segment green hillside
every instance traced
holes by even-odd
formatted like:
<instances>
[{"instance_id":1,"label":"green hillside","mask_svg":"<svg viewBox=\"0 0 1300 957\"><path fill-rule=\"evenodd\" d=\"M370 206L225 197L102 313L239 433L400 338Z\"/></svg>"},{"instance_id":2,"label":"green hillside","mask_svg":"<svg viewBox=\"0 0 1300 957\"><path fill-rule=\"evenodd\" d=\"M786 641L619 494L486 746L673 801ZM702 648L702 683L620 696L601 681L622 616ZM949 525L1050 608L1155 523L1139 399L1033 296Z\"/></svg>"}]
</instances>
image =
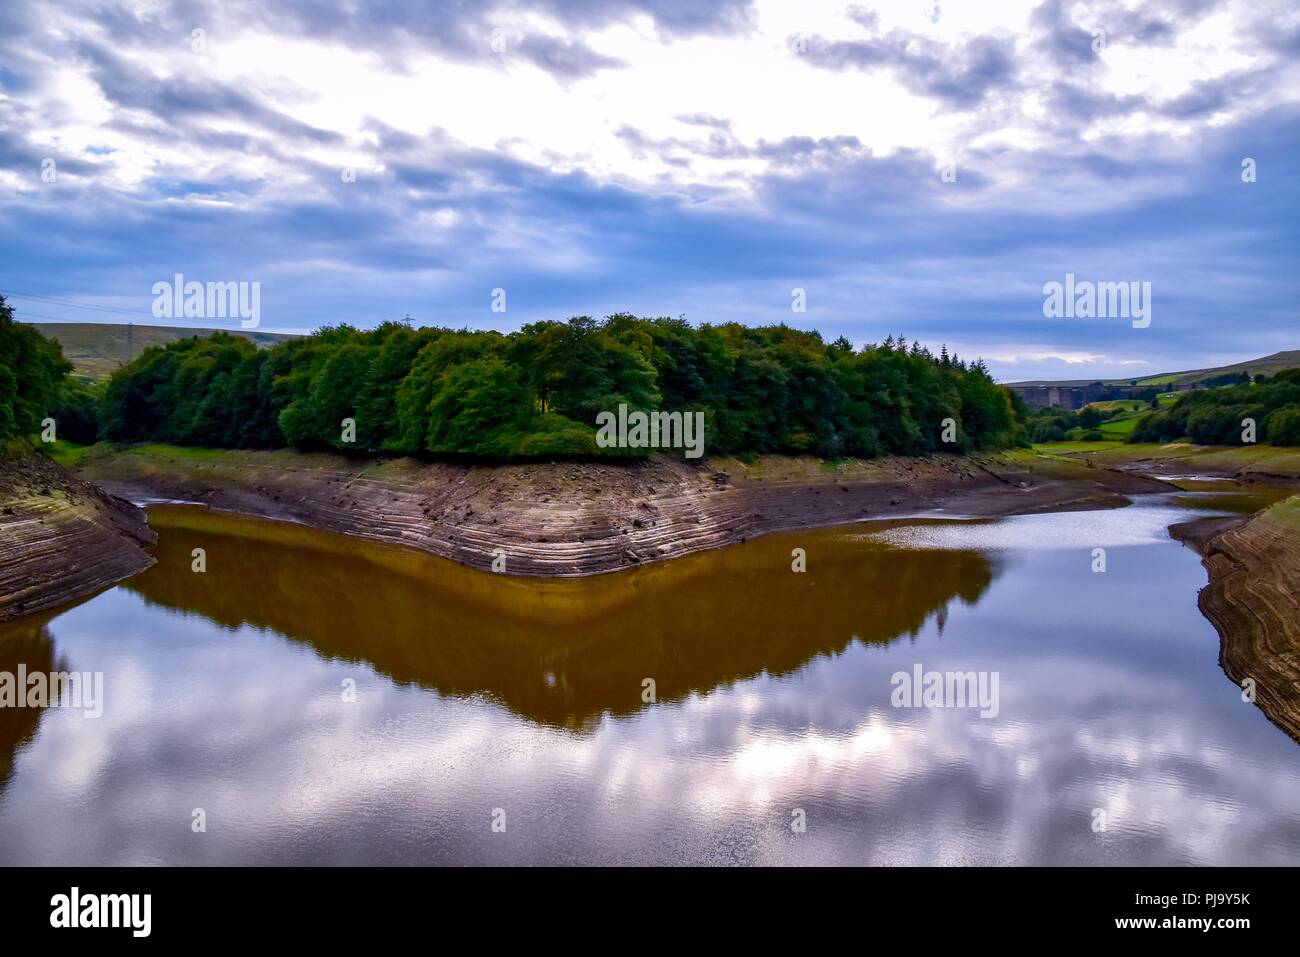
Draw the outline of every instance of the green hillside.
<instances>
[{"instance_id":1,"label":"green hillside","mask_svg":"<svg viewBox=\"0 0 1300 957\"><path fill-rule=\"evenodd\" d=\"M1166 386L1172 388L1189 388L1200 382L1220 376L1243 372L1254 374L1262 373L1271 376L1285 369L1300 367L1300 350L1290 350L1251 360L1210 368L1158 374L1137 378L1100 380L1107 385ZM1046 386L1081 387L1089 385L1098 380L1077 379L1073 380L1035 380L1005 383L1010 386Z\"/></svg>"},{"instance_id":2,"label":"green hillside","mask_svg":"<svg viewBox=\"0 0 1300 957\"><path fill-rule=\"evenodd\" d=\"M1138 380L1138 385L1164 385L1189 387L1208 379L1230 374L1244 372L1271 376L1286 369L1300 367L1300 350L1291 350L1248 361L1206 369L1181 372L1149 377Z\"/></svg>"},{"instance_id":3,"label":"green hillside","mask_svg":"<svg viewBox=\"0 0 1300 957\"><path fill-rule=\"evenodd\" d=\"M193 336L207 336L217 330L211 328L179 327L105 323L66 323L30 322L32 326L44 335L59 342L67 359L73 363L74 375L90 380L101 380L149 346L164 345ZM233 329L225 332L248 339L261 348L297 337L288 335Z\"/></svg>"}]
</instances>

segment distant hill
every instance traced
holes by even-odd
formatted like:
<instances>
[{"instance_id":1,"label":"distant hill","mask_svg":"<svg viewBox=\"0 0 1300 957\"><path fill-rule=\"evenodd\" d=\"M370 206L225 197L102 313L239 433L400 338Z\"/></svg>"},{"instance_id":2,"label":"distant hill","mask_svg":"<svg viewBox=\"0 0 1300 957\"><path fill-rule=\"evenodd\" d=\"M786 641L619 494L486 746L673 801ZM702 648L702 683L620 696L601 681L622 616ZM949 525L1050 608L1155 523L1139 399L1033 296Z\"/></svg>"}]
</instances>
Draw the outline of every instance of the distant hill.
<instances>
[{"instance_id":1,"label":"distant hill","mask_svg":"<svg viewBox=\"0 0 1300 957\"><path fill-rule=\"evenodd\" d=\"M65 356L73 363L75 375L94 380L106 378L117 368L150 346L163 345L185 338L210 335L218 330L210 328L153 326L131 324L30 322L45 336L59 341ZM261 348L297 337L291 335L261 332L254 330L228 329L222 331L249 339Z\"/></svg>"},{"instance_id":2,"label":"distant hill","mask_svg":"<svg viewBox=\"0 0 1300 957\"><path fill-rule=\"evenodd\" d=\"M1261 358L1213 368L1173 373L1162 376L1147 377L1138 381L1138 385L1155 386L1169 386L1173 388L1190 388L1208 379L1231 373L1248 372L1252 375L1259 374L1273 375L1286 369L1300 367L1300 350L1291 350L1277 353Z\"/></svg>"},{"instance_id":3,"label":"distant hill","mask_svg":"<svg viewBox=\"0 0 1300 957\"><path fill-rule=\"evenodd\" d=\"M1198 383L1217 376L1245 371L1252 374L1263 373L1270 376L1285 369L1300 367L1300 350L1292 350L1238 363L1211 368L1160 374L1136 378L1055 380L1032 380L1003 383L1009 387L1055 387L1078 388L1100 381L1105 385L1146 387L1155 386L1172 390L1192 388Z\"/></svg>"},{"instance_id":4,"label":"distant hill","mask_svg":"<svg viewBox=\"0 0 1300 957\"><path fill-rule=\"evenodd\" d=\"M1197 388L1219 377L1242 373L1273 375L1285 369L1300 367L1300 350L1277 352L1270 356L1223 366L1126 379L1092 380L1038 380L1004 383L1006 387L1017 392L1031 409L1054 405L1072 411L1101 401L1124 399L1146 390L1154 388L1164 392L1176 392Z\"/></svg>"}]
</instances>

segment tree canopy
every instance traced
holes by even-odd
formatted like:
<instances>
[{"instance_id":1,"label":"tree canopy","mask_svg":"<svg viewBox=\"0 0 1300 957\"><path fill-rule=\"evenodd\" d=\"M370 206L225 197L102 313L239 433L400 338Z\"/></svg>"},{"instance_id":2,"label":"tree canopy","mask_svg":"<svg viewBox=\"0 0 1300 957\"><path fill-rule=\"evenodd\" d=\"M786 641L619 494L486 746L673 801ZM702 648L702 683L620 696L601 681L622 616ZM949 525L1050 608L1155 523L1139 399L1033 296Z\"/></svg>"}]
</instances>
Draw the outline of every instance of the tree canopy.
<instances>
[{"instance_id":1,"label":"tree canopy","mask_svg":"<svg viewBox=\"0 0 1300 957\"><path fill-rule=\"evenodd\" d=\"M0 295L0 440L7 440L38 432L43 420L61 396L71 364L65 360L58 343L41 335L35 328L15 321L12 308Z\"/></svg>"},{"instance_id":2,"label":"tree canopy","mask_svg":"<svg viewBox=\"0 0 1300 957\"><path fill-rule=\"evenodd\" d=\"M1146 415L1129 436L1130 442L1166 442L1185 437L1199 444L1244 445L1244 420L1255 420L1255 441L1278 446L1300 445L1300 369L1288 369L1266 380L1191 391L1166 410Z\"/></svg>"},{"instance_id":3,"label":"tree canopy","mask_svg":"<svg viewBox=\"0 0 1300 957\"><path fill-rule=\"evenodd\" d=\"M99 404L100 435L116 442L146 440L219 447L293 447L370 454L460 455L499 458L626 456L638 451L596 447L595 416L625 404L629 409L703 412L708 453L809 453L825 456L872 456L1005 447L1025 439L1011 394L993 382L982 363L968 363L894 338L856 350L843 338L827 345L819 334L783 326L692 325L678 318L645 319L622 313L599 321L588 317L530 323L512 334L386 324L370 331L339 325L261 351L245 340L222 333L151 348L112 375ZM952 442L944 442L944 420L952 419Z\"/></svg>"}]
</instances>

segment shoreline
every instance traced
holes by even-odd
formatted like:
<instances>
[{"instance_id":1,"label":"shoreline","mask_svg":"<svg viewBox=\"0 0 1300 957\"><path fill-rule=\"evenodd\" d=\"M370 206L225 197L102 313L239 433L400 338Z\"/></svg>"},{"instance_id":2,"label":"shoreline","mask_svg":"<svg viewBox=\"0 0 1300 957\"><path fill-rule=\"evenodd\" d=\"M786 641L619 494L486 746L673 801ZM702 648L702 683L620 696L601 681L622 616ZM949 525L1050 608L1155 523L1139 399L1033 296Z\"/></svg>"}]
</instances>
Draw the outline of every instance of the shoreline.
<instances>
[{"instance_id":1,"label":"shoreline","mask_svg":"<svg viewBox=\"0 0 1300 957\"><path fill-rule=\"evenodd\" d=\"M493 466L419 462L409 459L359 461L325 453L242 451L201 452L152 447L92 450L75 465L75 475L133 503L165 500L189 502L224 511L291 522L424 551L473 568L524 577L585 577L675 558L777 532L904 517L996 517L1034 512L1123 507L1131 494L1171 490L1166 483L1138 475L1023 453L820 463L816 460L768 456L749 463L715 458L696 465L666 456L635 464L557 463Z\"/></svg>"},{"instance_id":2,"label":"shoreline","mask_svg":"<svg viewBox=\"0 0 1300 957\"><path fill-rule=\"evenodd\" d=\"M1254 702L1270 722L1300 744L1300 492L1250 515L1202 517L1172 525L1169 535L1199 553L1208 580L1197 596L1198 608L1219 636L1219 665L1229 680L1240 689L1248 678L1253 680ZM1162 445L1130 446L1062 453L1091 464L1175 480L1192 477L1230 480L1244 485L1261 484L1300 490L1300 457L1294 450L1266 447L1202 447L1184 443Z\"/></svg>"},{"instance_id":3,"label":"shoreline","mask_svg":"<svg viewBox=\"0 0 1300 957\"><path fill-rule=\"evenodd\" d=\"M275 520L446 558L470 570L497 571L518 582L600 575L716 549L770 534L879 520L995 518L1021 514L1124 507L1135 494L1175 491L1179 487L1145 472L1152 458L1111 453L1101 465L1090 456L1022 451L915 459L893 458L835 463L779 456L689 462L664 456L635 464L567 463L488 465L357 460L323 452L193 450L161 446L95 447L66 469L36 452L0 460L0 530L13 529L0 551L0 621L50 610L137 574L156 561L148 550L157 540L140 505L183 503L254 518ZM1255 677L1258 705L1276 726L1300 741L1300 493L1250 516L1206 516L1170 525L1169 534L1201 555L1209 580L1197 603L1220 637L1220 666L1235 684ZM1197 463L1200 476L1242 479L1239 461L1213 458Z\"/></svg>"},{"instance_id":4,"label":"shoreline","mask_svg":"<svg viewBox=\"0 0 1300 957\"><path fill-rule=\"evenodd\" d=\"M1267 446L1199 446L1186 442L1137 444L1115 443L1102 447L1089 443L1061 443L1038 447L1041 452L1088 464L1170 481L1209 478L1227 479L1245 484L1263 484L1300 487L1300 450Z\"/></svg>"},{"instance_id":5,"label":"shoreline","mask_svg":"<svg viewBox=\"0 0 1300 957\"><path fill-rule=\"evenodd\" d=\"M39 452L29 451L0 456L0 622L54 609L87 596L149 568L156 561L149 550L158 541L142 511L130 503L78 479Z\"/></svg>"},{"instance_id":6,"label":"shoreline","mask_svg":"<svg viewBox=\"0 0 1300 957\"><path fill-rule=\"evenodd\" d=\"M1170 527L1173 536L1199 551L1210 581L1198 594L1198 607L1220 636L1220 665L1230 680L1240 688L1247 679L1253 679L1255 702L1271 722L1300 744L1300 544L1300 495L1295 495L1247 518L1239 518L1216 530L1204 519Z\"/></svg>"}]
</instances>

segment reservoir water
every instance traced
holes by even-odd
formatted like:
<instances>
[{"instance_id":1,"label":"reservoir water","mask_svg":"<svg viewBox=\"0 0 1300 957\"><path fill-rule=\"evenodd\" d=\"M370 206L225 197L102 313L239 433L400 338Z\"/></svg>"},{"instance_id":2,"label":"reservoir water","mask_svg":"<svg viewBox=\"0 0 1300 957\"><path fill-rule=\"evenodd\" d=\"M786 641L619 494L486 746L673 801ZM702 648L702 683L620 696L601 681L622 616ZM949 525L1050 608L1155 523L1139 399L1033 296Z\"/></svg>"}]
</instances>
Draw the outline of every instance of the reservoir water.
<instances>
[{"instance_id":1,"label":"reservoir water","mask_svg":"<svg viewBox=\"0 0 1300 957\"><path fill-rule=\"evenodd\" d=\"M1168 537L1171 522L1261 504L1232 490L1143 499L1124 509L976 520L857 525L774 536L680 560L581 580L533 581L473 571L444 560L293 526L168 505L149 510L159 537L157 566L70 608L0 627L0 670L102 672L103 715L61 707L0 709L0 864L572 863L1063 864L1300 864L1300 748L1252 706L1218 668L1218 638L1195 604L1206 577L1197 555ZM897 707L898 673L996 675L996 715L968 705Z\"/></svg>"}]
</instances>

